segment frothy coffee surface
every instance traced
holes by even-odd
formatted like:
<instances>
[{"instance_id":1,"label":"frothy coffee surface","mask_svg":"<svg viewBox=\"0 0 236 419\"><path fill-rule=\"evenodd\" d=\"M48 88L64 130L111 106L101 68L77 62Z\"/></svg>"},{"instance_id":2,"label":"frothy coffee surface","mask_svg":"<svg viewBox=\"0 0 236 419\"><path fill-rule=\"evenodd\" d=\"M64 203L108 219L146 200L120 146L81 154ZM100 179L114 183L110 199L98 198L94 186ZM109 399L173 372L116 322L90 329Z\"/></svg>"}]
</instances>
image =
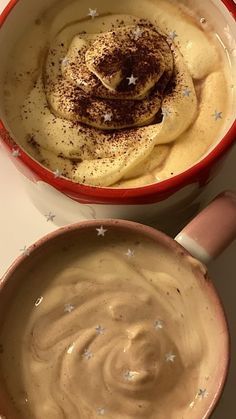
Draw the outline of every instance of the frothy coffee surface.
<instances>
[{"instance_id":1,"label":"frothy coffee surface","mask_svg":"<svg viewBox=\"0 0 236 419\"><path fill-rule=\"evenodd\" d=\"M107 1L99 2L97 8L87 10L87 2L77 1L64 7L59 3L32 26L19 42L9 69L6 85L6 105L8 122L14 134L24 148L44 165L76 182L97 186L134 187L161 181L187 169L203 156L220 136L229 119L229 99L226 73L228 64L221 45L210 25L185 7L181 2L164 0L122 1L116 2Z\"/></svg>"},{"instance_id":2,"label":"frothy coffee surface","mask_svg":"<svg viewBox=\"0 0 236 419\"><path fill-rule=\"evenodd\" d=\"M0 330L0 372L3 376L9 393L18 413L17 419L94 419L100 416L111 419L186 419L203 417L205 406L213 396L221 362L216 359L215 348L222 346L222 338L216 318L217 304L207 297L207 286L202 265L183 255L181 249L176 254L163 244L158 244L140 234L120 230L114 225L106 229L91 227L89 231L81 231L79 235L65 238L56 246L47 249L42 260L40 255L34 264L21 272L20 286L8 305L8 314Z\"/></svg>"}]
</instances>

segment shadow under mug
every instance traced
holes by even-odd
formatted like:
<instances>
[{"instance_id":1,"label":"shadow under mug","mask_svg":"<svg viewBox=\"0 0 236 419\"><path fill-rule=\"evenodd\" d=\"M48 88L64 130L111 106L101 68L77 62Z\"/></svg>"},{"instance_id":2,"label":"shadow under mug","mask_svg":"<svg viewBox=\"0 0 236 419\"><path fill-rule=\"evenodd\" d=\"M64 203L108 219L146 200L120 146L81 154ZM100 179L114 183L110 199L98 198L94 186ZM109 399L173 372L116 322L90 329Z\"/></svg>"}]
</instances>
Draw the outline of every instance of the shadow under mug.
<instances>
[{"instance_id":1,"label":"shadow under mug","mask_svg":"<svg viewBox=\"0 0 236 419\"><path fill-rule=\"evenodd\" d=\"M7 316L8 308L12 297L34 262L38 266L43 263L50 250L55 249L54 245L63 246L68 241L85 237L97 228L112 229L116 232L122 231L126 234L137 233L142 236L151 239L154 243L163 245L171 252L181 257L187 256L190 265L193 261L194 274L203 287L204 293L214 309L214 321L219 329L219 341L215 348L215 369L213 373L214 378L209 383L210 392L207 397L202 399L201 406L201 412L191 412L191 419L208 419L222 393L229 366L229 332L222 305L213 284L208 276L207 270L204 264L209 262L226 248L236 237L236 192L225 192L218 197L183 229L174 240L162 233L150 227L132 222L121 220L109 220L87 221L64 227L46 236L29 248L28 255L23 255L15 261L0 281L0 328ZM19 419L7 394L0 376L0 416L9 419Z\"/></svg>"}]
</instances>

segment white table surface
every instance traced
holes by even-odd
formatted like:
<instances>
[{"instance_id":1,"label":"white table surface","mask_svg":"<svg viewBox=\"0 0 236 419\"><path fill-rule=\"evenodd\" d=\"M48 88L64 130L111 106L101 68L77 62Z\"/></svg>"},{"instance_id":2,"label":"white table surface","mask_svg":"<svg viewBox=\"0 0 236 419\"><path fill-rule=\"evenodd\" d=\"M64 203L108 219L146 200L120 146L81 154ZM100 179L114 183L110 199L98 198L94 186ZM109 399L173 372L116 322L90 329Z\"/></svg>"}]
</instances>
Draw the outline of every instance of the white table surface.
<instances>
[{"instance_id":1,"label":"white table surface","mask_svg":"<svg viewBox=\"0 0 236 419\"><path fill-rule=\"evenodd\" d=\"M58 227L52 222L47 222L46 218L35 208L29 199L21 183L18 173L12 163L0 149L0 277L15 258L21 253L20 249L27 247L39 238L47 233L56 229ZM210 271L223 302L228 319L231 335L231 350L232 356L230 372L223 396L218 407L212 417L212 419L234 419L236 416L235 400L236 394L236 241L224 254L211 264ZM224 168L221 173L213 183L207 188L207 193L210 197L225 189L236 189L236 147L235 147L228 157ZM0 0L0 11L8 1L6 0ZM52 208L52 211L55 215L57 210Z\"/></svg>"}]
</instances>

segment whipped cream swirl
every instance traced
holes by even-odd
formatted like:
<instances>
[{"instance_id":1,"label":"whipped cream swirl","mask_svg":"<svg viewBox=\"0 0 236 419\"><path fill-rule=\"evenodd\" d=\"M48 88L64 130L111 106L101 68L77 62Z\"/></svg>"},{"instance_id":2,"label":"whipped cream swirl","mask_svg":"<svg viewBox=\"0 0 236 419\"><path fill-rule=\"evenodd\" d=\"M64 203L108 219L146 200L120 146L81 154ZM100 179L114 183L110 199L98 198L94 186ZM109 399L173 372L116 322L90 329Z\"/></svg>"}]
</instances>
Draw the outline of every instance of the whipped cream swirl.
<instances>
[{"instance_id":1,"label":"whipped cream swirl","mask_svg":"<svg viewBox=\"0 0 236 419\"><path fill-rule=\"evenodd\" d=\"M74 121L81 122L100 129L118 129L151 124L160 110L165 90L173 75L174 62L170 44L168 44L166 38L162 35L150 24L137 26L128 25L102 34L94 35L80 34L73 38L66 56L62 61L61 70L62 77L52 78L49 73L45 83L48 101L53 112L60 117ZM170 85L169 90L174 87Z\"/></svg>"},{"instance_id":2,"label":"whipped cream swirl","mask_svg":"<svg viewBox=\"0 0 236 419\"><path fill-rule=\"evenodd\" d=\"M163 180L189 167L204 154L217 136L223 124L212 117L216 108L222 110L225 95L216 87L224 84L224 75L221 70L217 51L211 39L185 14L175 6L170 14L170 3L161 1L157 16L146 20L131 14L102 14L94 19L84 17L76 20L63 14L53 21L44 35L47 41L40 65L37 59L36 76L21 110L21 124L26 134L24 140L26 148L44 165L54 171L59 170L62 175L82 184L104 187L130 187L141 186ZM168 16L166 23L160 18L162 14ZM213 103L211 91L217 89ZM173 21L176 13L179 21ZM195 85L199 91L196 96ZM187 24L188 32L184 29Z\"/></svg>"},{"instance_id":3,"label":"whipped cream swirl","mask_svg":"<svg viewBox=\"0 0 236 419\"><path fill-rule=\"evenodd\" d=\"M168 36L161 33L149 22L126 16L121 22L119 14L111 19L120 22L114 30L108 16L96 18L96 27L101 28L99 33L93 33L93 22L86 23L87 32L78 32L78 27L75 23L65 27L51 40L43 71L29 97L23 112L23 117L30 111L30 118L24 122L30 129L35 142L40 146L40 154L44 164L50 167L61 169L64 175L69 174L74 181L98 186L107 186L112 185L122 179L128 179L141 176L146 172L162 166L168 156L170 149L169 143L173 142L190 126L197 114L197 100L192 78L181 53ZM187 88L191 93L191 97L185 97L182 92ZM47 125L42 126L41 113ZM103 23L110 29L102 31Z\"/></svg>"}]
</instances>

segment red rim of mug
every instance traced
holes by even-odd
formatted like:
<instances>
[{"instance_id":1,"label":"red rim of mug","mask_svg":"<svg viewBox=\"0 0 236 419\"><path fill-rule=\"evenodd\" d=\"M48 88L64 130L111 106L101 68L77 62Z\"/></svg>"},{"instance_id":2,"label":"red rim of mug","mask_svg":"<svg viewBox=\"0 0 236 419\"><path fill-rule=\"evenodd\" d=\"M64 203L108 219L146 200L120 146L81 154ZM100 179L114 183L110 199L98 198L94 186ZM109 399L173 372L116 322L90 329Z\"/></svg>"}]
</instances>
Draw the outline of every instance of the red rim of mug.
<instances>
[{"instance_id":1,"label":"red rim of mug","mask_svg":"<svg viewBox=\"0 0 236 419\"><path fill-rule=\"evenodd\" d=\"M36 176L67 195L81 202L91 203L114 204L137 204L154 203L162 200L170 196L181 188L192 183L204 181L204 177L208 178L213 164L220 160L233 144L236 138L236 119L224 137L209 154L190 168L183 172L163 181L142 187L124 189L83 185L62 177L56 178L52 171L43 166L20 148L11 137L4 124L0 119L0 134L10 153L17 147L20 149L20 155L16 158L27 167L31 169ZM0 16L0 29L10 14L14 7L20 0L10 0L6 7ZM234 18L236 21L236 5L233 0L221 0Z\"/></svg>"}]
</instances>

